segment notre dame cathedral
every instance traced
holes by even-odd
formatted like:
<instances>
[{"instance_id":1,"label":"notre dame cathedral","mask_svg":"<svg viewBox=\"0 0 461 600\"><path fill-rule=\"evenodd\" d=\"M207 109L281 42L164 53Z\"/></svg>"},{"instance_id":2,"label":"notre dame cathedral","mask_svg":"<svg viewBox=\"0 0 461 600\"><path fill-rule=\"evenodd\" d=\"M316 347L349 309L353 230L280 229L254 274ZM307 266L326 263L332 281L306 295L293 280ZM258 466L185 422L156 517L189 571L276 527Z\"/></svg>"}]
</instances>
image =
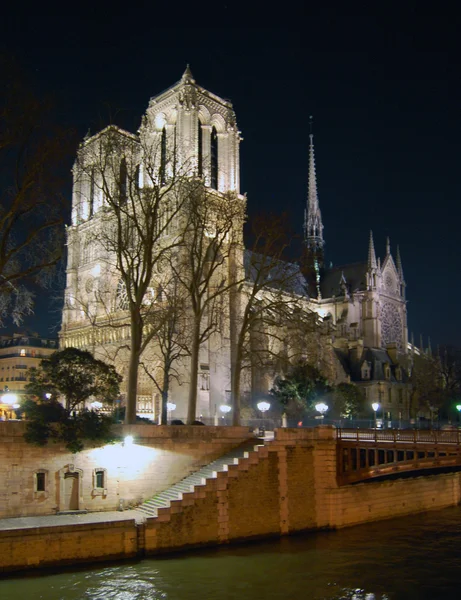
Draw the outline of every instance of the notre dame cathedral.
<instances>
[{"instance_id":1,"label":"notre dame cathedral","mask_svg":"<svg viewBox=\"0 0 461 600\"><path fill-rule=\"evenodd\" d=\"M126 377L126 368L119 350L129 343L129 329L124 323L123 287L105 251L98 245L98 232L105 205L105 190L88 171L89 151L110 131L115 131L133 147L137 157L136 188L148 187L153 178L141 153L148 147L158 147L158 171L165 180L179 167L202 180L205 186L219 194L231 193L245 206L246 198L240 194L239 146L241 139L232 104L199 86L187 68L180 81L151 100L138 132L133 134L112 126L93 136L87 136L80 146L73 171L72 222L67 230L68 256L65 301L60 338L61 347L75 347L87 349L106 360L109 355L121 373ZM379 401L381 413L388 419L408 419L410 415L410 387L408 383L408 341L404 275L399 250L394 260L388 239L384 258L377 257L371 232L366 253L366 238L364 234L364 261L342 266L327 266L324 255L324 232L318 196L312 133L309 148L308 197L304 225L304 241L305 255L300 268L303 274L302 301L309 312L315 315L322 347L322 361L315 359L331 382L352 381L363 389L368 404ZM231 364L230 325L222 328L221 336L213 336L200 347L197 417L212 417L220 405L229 403ZM159 395L149 379L140 372L138 383L138 413L153 419L159 418ZM170 388L171 401L175 406L175 416L183 417L186 413L188 379L187 360L183 363L184 377L177 378ZM263 377L247 377L244 382L244 393L251 399L253 393L268 393L272 383L270 374ZM118 174L122 182L127 167L124 157L120 156ZM108 312L118 325L112 328L102 326ZM225 319L231 319L232 311L222 310ZM102 287L107 301L101 307ZM241 230L244 218L235 223ZM246 276L251 286L251 271ZM174 162L167 158L174 155Z\"/></svg>"}]
</instances>

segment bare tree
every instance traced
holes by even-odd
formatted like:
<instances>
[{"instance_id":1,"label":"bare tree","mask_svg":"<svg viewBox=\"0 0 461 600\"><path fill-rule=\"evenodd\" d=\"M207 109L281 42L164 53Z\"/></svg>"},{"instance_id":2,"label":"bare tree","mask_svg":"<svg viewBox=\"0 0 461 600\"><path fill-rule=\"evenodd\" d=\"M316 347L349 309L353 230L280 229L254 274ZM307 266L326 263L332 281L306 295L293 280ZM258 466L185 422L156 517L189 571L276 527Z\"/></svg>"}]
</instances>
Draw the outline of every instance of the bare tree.
<instances>
[{"instance_id":1,"label":"bare tree","mask_svg":"<svg viewBox=\"0 0 461 600\"><path fill-rule=\"evenodd\" d=\"M252 221L253 247L244 254L244 268L246 280L241 286L231 288L231 325L233 332L231 393L234 425L240 425L241 380L243 368L252 368L262 372L270 366L280 367L280 361L289 361L289 329L294 320L294 315L299 315L303 308L304 281L297 265L286 261L285 257L293 241L293 237L290 233L285 215L261 215Z\"/></svg>"},{"instance_id":2,"label":"bare tree","mask_svg":"<svg viewBox=\"0 0 461 600\"><path fill-rule=\"evenodd\" d=\"M0 106L0 179L1 183L0 212L0 324L7 315L17 324L33 310L33 295L31 289L33 283L46 283L51 271L60 260L64 246L63 229L65 203L61 192L65 165L71 146L71 133L62 131L51 124L49 103L39 98L21 81L17 67L2 60L0 66L2 73L2 80L8 82Z\"/></svg>"},{"instance_id":3,"label":"bare tree","mask_svg":"<svg viewBox=\"0 0 461 600\"><path fill-rule=\"evenodd\" d=\"M128 350L128 370L126 423L135 423L139 366L141 356L157 332L152 323L152 315L156 312L159 289L156 284L162 272L171 262L171 256L183 243L181 232L181 215L186 196L185 178L178 174L174 156L167 158L162 145L145 137L136 137L112 126L86 142L80 150L77 168L81 189L85 189L87 197L83 199L85 218L93 217L93 225L84 243L98 246L96 253L104 263L105 285L101 284L93 301L94 309L88 302L85 309L94 326L113 327L123 330L129 327L129 335L122 346ZM112 299L116 287L116 300Z\"/></svg>"},{"instance_id":4,"label":"bare tree","mask_svg":"<svg viewBox=\"0 0 461 600\"><path fill-rule=\"evenodd\" d=\"M183 383L178 365L185 357L189 356L190 340L188 319L189 313L184 292L176 280L172 280L162 287L160 302L157 306L157 310L150 315L148 321L148 327L153 328L152 343L145 351L142 357L141 365L146 373L153 382L161 397L161 424L167 424L167 405L171 381L175 380L179 383Z\"/></svg>"},{"instance_id":5,"label":"bare tree","mask_svg":"<svg viewBox=\"0 0 461 600\"><path fill-rule=\"evenodd\" d=\"M185 291L190 307L191 316L190 335L190 380L187 423L191 425L196 418L198 371L200 348L214 333L223 329L228 314L229 292L244 280L239 275L233 276L233 263L236 254L242 247L241 233L245 214L245 202L235 193L219 193L208 189L203 185L191 180L188 185L190 190L185 194L186 202L184 206L186 220L181 251L172 263L172 268L175 276Z\"/></svg>"},{"instance_id":6,"label":"bare tree","mask_svg":"<svg viewBox=\"0 0 461 600\"><path fill-rule=\"evenodd\" d=\"M454 414L454 406L461 392L461 349L451 346L443 346L438 349L436 354L426 353L414 354L411 372L411 379L413 394L413 400L419 408L429 412L432 420L437 413L447 417Z\"/></svg>"}]
</instances>

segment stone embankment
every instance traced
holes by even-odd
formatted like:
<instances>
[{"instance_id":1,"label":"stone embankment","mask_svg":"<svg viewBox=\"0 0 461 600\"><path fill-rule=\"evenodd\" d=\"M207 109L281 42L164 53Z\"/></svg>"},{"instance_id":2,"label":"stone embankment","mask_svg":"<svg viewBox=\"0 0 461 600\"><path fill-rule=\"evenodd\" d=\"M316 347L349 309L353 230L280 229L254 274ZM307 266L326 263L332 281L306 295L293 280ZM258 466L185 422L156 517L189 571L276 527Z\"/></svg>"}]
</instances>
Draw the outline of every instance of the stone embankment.
<instances>
[{"instance_id":1,"label":"stone embankment","mask_svg":"<svg viewBox=\"0 0 461 600\"><path fill-rule=\"evenodd\" d=\"M184 491L166 507L157 509L157 516L145 518L144 512L136 510L122 512L79 515L73 517L55 516L27 519L6 519L0 522L0 568L5 571L59 564L68 564L155 554L207 545L219 545L254 538L285 535L306 530L341 527L455 505L460 502L460 473L454 473L353 485L338 486L336 474L336 442L334 431L326 426L313 429L281 429L276 431L275 439L243 455L236 464L230 464L193 487L190 492ZM75 519L69 523L59 519Z\"/></svg>"}]
</instances>

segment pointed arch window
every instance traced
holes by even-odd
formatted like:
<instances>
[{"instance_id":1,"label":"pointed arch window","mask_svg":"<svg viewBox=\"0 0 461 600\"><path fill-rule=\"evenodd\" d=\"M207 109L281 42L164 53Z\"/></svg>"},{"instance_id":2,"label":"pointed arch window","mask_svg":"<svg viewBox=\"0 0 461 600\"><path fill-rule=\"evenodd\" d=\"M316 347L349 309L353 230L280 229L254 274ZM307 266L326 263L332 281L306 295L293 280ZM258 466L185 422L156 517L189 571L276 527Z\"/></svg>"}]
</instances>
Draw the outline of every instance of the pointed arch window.
<instances>
[{"instance_id":1,"label":"pointed arch window","mask_svg":"<svg viewBox=\"0 0 461 600\"><path fill-rule=\"evenodd\" d=\"M211 179L211 188L218 190L218 137L217 132L215 127L213 127L211 133L210 155Z\"/></svg>"},{"instance_id":2,"label":"pointed arch window","mask_svg":"<svg viewBox=\"0 0 461 600\"><path fill-rule=\"evenodd\" d=\"M127 200L127 168L126 159L122 158L120 165L119 182L120 204L125 204Z\"/></svg>"},{"instance_id":3,"label":"pointed arch window","mask_svg":"<svg viewBox=\"0 0 461 600\"><path fill-rule=\"evenodd\" d=\"M200 121L198 118L198 176L201 177L203 176L203 137L202 126Z\"/></svg>"},{"instance_id":4,"label":"pointed arch window","mask_svg":"<svg viewBox=\"0 0 461 600\"><path fill-rule=\"evenodd\" d=\"M166 171L167 149L167 142L166 129L167 128L163 127L161 137L161 145L160 149L161 153L160 159L160 185L164 185L166 181Z\"/></svg>"},{"instance_id":5,"label":"pointed arch window","mask_svg":"<svg viewBox=\"0 0 461 600\"><path fill-rule=\"evenodd\" d=\"M90 175L90 187L89 208L89 218L93 217L94 211L95 189L95 173L94 169L92 169Z\"/></svg>"}]
</instances>

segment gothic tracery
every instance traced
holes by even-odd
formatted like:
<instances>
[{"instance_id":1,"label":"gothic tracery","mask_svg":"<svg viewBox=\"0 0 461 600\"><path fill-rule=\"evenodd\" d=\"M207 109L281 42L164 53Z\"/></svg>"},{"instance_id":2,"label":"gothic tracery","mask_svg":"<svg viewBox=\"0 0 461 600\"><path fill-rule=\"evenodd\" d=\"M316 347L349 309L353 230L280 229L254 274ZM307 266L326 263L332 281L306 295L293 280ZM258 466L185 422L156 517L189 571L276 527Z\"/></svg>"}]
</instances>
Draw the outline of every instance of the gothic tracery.
<instances>
[{"instance_id":1,"label":"gothic tracery","mask_svg":"<svg viewBox=\"0 0 461 600\"><path fill-rule=\"evenodd\" d=\"M395 342L400 349L402 346L402 321L397 307L391 303L387 302L382 306L381 313L381 330L382 344L384 347L388 344Z\"/></svg>"}]
</instances>

